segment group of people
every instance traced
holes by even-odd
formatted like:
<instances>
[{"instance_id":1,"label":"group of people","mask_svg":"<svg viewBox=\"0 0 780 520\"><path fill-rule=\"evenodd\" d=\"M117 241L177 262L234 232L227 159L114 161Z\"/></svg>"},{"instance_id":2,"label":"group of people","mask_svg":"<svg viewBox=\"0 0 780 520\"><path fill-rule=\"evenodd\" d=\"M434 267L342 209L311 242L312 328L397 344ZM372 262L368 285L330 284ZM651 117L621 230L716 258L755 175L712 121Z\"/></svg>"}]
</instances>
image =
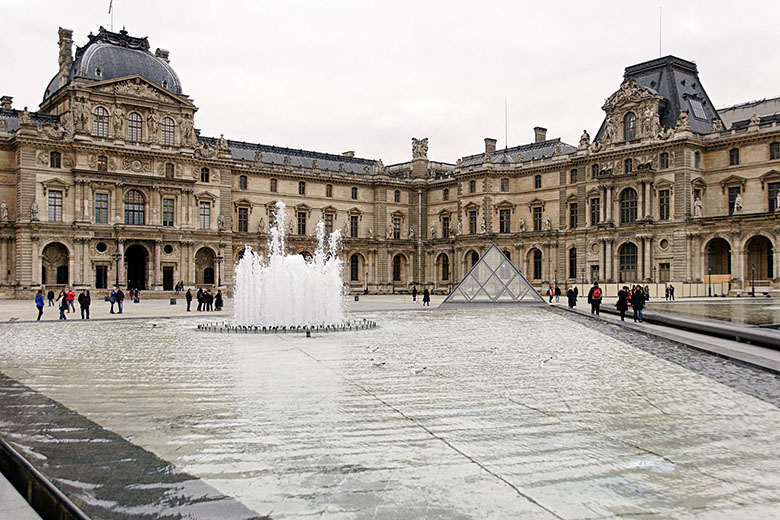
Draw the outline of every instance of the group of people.
<instances>
[{"instance_id":1,"label":"group of people","mask_svg":"<svg viewBox=\"0 0 780 520\"><path fill-rule=\"evenodd\" d=\"M552 303L554 297L556 303L560 301L561 291L560 287L556 284L554 288L551 284L546 294L549 298L549 303ZM567 294L568 296L568 291Z\"/></svg>"},{"instance_id":2,"label":"group of people","mask_svg":"<svg viewBox=\"0 0 780 520\"><path fill-rule=\"evenodd\" d=\"M639 285L635 285L630 289L625 285L618 292L618 299L616 303L616 307L620 314L621 321L625 321L625 315L630 305L633 310L633 314L634 322L643 322L643 311L646 301L650 299L648 286L643 287Z\"/></svg>"},{"instance_id":3,"label":"group of people","mask_svg":"<svg viewBox=\"0 0 780 520\"><path fill-rule=\"evenodd\" d=\"M665 297L667 301L671 300L672 301L676 300L675 299L675 295L674 294L675 290L673 285L667 285L665 289Z\"/></svg>"},{"instance_id":4,"label":"group of people","mask_svg":"<svg viewBox=\"0 0 780 520\"><path fill-rule=\"evenodd\" d=\"M221 290L217 290L216 294L212 293L210 288L205 290L199 288L196 294L197 304L198 302L197 311L221 311L224 304ZM191 312L191 304L193 300L192 290L188 289L185 295L185 299L187 304L187 312Z\"/></svg>"},{"instance_id":5,"label":"group of people","mask_svg":"<svg viewBox=\"0 0 780 520\"><path fill-rule=\"evenodd\" d=\"M423 306L430 306L430 294L429 290L425 287L422 294L422 302ZM413 301L416 302L418 293L417 287L413 285L412 289L412 293Z\"/></svg>"},{"instance_id":6,"label":"group of people","mask_svg":"<svg viewBox=\"0 0 780 520\"><path fill-rule=\"evenodd\" d=\"M76 297L75 291L71 288L63 288L60 292L55 301L55 296L54 291L50 289L46 295L50 307L56 304L59 311L59 320L67 320L66 313L75 312L75 302L78 301L80 308L82 319L89 319L90 315L91 296L89 290L85 289ZM41 320L45 304L43 289L39 289L35 297L35 304L38 311L37 321Z\"/></svg>"}]
</instances>

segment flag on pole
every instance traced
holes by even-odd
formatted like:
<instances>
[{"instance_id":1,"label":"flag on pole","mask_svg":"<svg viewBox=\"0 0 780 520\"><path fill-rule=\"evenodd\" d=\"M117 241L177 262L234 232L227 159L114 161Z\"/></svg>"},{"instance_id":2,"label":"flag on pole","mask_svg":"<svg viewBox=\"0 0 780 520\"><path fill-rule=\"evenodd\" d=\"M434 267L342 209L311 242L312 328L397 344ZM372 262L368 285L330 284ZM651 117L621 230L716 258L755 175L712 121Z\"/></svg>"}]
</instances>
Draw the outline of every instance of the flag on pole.
<instances>
[{"instance_id":1,"label":"flag on pole","mask_svg":"<svg viewBox=\"0 0 780 520\"><path fill-rule=\"evenodd\" d=\"M112 12L112 10L113 0L110 0L109 8L108 10L108 14L111 14Z\"/></svg>"}]
</instances>

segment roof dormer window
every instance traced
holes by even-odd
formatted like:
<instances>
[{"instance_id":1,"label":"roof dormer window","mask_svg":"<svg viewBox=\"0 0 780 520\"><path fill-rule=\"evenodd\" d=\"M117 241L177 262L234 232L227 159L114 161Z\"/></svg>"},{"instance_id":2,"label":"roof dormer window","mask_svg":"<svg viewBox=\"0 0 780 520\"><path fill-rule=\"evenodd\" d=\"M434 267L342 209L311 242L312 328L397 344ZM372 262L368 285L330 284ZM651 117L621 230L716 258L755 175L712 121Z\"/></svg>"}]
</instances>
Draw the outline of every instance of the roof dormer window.
<instances>
[{"instance_id":1,"label":"roof dormer window","mask_svg":"<svg viewBox=\"0 0 780 520\"><path fill-rule=\"evenodd\" d=\"M693 114L696 118L700 119L705 120L707 119L706 114L704 110L704 107L701 101L697 99L689 99L689 103L692 109Z\"/></svg>"}]
</instances>

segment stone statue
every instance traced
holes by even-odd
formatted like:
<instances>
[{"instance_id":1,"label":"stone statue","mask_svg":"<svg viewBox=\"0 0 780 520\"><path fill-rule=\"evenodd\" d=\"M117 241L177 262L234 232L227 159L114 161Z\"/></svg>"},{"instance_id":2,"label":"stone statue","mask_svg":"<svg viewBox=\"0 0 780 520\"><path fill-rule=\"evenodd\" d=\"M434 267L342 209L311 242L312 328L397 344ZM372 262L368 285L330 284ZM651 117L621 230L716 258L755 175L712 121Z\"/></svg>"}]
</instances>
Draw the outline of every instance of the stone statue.
<instances>
[{"instance_id":1,"label":"stone statue","mask_svg":"<svg viewBox=\"0 0 780 520\"><path fill-rule=\"evenodd\" d=\"M415 138L412 138L412 147L413 159L427 159L428 143L428 138L419 139Z\"/></svg>"},{"instance_id":2,"label":"stone statue","mask_svg":"<svg viewBox=\"0 0 780 520\"><path fill-rule=\"evenodd\" d=\"M717 133L722 132L723 130L723 124L721 120L719 119L713 119L712 124L712 132Z\"/></svg>"},{"instance_id":3,"label":"stone statue","mask_svg":"<svg viewBox=\"0 0 780 520\"><path fill-rule=\"evenodd\" d=\"M545 216L544 223L544 227L546 231L551 231L551 222L549 216Z\"/></svg>"},{"instance_id":4,"label":"stone statue","mask_svg":"<svg viewBox=\"0 0 780 520\"><path fill-rule=\"evenodd\" d=\"M218 229L223 230L225 229L226 224L224 216L221 214L219 214L218 217Z\"/></svg>"},{"instance_id":5,"label":"stone statue","mask_svg":"<svg viewBox=\"0 0 780 520\"><path fill-rule=\"evenodd\" d=\"M227 142L227 140L225 139L223 134L221 134L217 141L216 145L218 150L223 151L227 151L229 150ZM288 164L288 160L286 156L285 159L285 164Z\"/></svg>"},{"instance_id":6,"label":"stone statue","mask_svg":"<svg viewBox=\"0 0 780 520\"><path fill-rule=\"evenodd\" d=\"M733 211L736 215L736 213L741 213L743 209L743 203L741 195L741 193L738 193L734 201L734 207Z\"/></svg>"},{"instance_id":7,"label":"stone statue","mask_svg":"<svg viewBox=\"0 0 780 520\"><path fill-rule=\"evenodd\" d=\"M757 128L760 123L760 116L754 113L751 117L749 126Z\"/></svg>"},{"instance_id":8,"label":"stone statue","mask_svg":"<svg viewBox=\"0 0 780 520\"><path fill-rule=\"evenodd\" d=\"M780 212L780 191L779 189L776 193L775 200L775 212ZM7 215L7 210L6 213Z\"/></svg>"},{"instance_id":9,"label":"stone statue","mask_svg":"<svg viewBox=\"0 0 780 520\"><path fill-rule=\"evenodd\" d=\"M482 218L481 216L480 228L482 234L486 233L486 220L484 216Z\"/></svg>"},{"instance_id":10,"label":"stone statue","mask_svg":"<svg viewBox=\"0 0 780 520\"><path fill-rule=\"evenodd\" d=\"M693 204L693 216L696 217L701 217L702 215L702 202L700 198L696 197Z\"/></svg>"},{"instance_id":11,"label":"stone statue","mask_svg":"<svg viewBox=\"0 0 780 520\"><path fill-rule=\"evenodd\" d=\"M181 125L183 140L184 144L192 144L193 140L193 126L194 126L192 117L188 114L184 114L181 120L180 127Z\"/></svg>"},{"instance_id":12,"label":"stone statue","mask_svg":"<svg viewBox=\"0 0 780 520\"><path fill-rule=\"evenodd\" d=\"M349 236L348 233L349 230L347 221L345 221L342 228L342 237L346 237Z\"/></svg>"},{"instance_id":13,"label":"stone statue","mask_svg":"<svg viewBox=\"0 0 780 520\"><path fill-rule=\"evenodd\" d=\"M519 228L521 233L524 232L525 232L525 222L523 217L520 217L519 220Z\"/></svg>"},{"instance_id":14,"label":"stone statue","mask_svg":"<svg viewBox=\"0 0 780 520\"><path fill-rule=\"evenodd\" d=\"M258 232L263 233L265 233L266 232L265 227L265 222L263 217L261 216L259 220L258 227Z\"/></svg>"},{"instance_id":15,"label":"stone statue","mask_svg":"<svg viewBox=\"0 0 780 520\"><path fill-rule=\"evenodd\" d=\"M586 147L589 145L590 141L590 136L586 129L585 129L580 139L579 144L580 147Z\"/></svg>"},{"instance_id":16,"label":"stone statue","mask_svg":"<svg viewBox=\"0 0 780 520\"><path fill-rule=\"evenodd\" d=\"M38 220L38 207L37 202L33 201L30 207L30 210L31 220Z\"/></svg>"},{"instance_id":17,"label":"stone statue","mask_svg":"<svg viewBox=\"0 0 780 520\"><path fill-rule=\"evenodd\" d=\"M290 235L294 234L293 233L293 221L291 220L289 221L288 222L288 226L287 233Z\"/></svg>"},{"instance_id":18,"label":"stone statue","mask_svg":"<svg viewBox=\"0 0 780 520\"><path fill-rule=\"evenodd\" d=\"M30 126L34 125L30 112L28 111L28 107L25 106L23 111L18 114L18 121L20 126Z\"/></svg>"},{"instance_id":19,"label":"stone statue","mask_svg":"<svg viewBox=\"0 0 780 520\"><path fill-rule=\"evenodd\" d=\"M430 235L432 239L435 239L436 237L435 227L433 226L431 226L430 231L431 235Z\"/></svg>"},{"instance_id":20,"label":"stone statue","mask_svg":"<svg viewBox=\"0 0 780 520\"><path fill-rule=\"evenodd\" d=\"M409 230L408 235L410 240L414 240L415 239L415 235L414 230L412 227L409 227Z\"/></svg>"},{"instance_id":21,"label":"stone statue","mask_svg":"<svg viewBox=\"0 0 780 520\"><path fill-rule=\"evenodd\" d=\"M463 230L462 225L462 221L459 219L457 223L457 235L462 235Z\"/></svg>"},{"instance_id":22,"label":"stone statue","mask_svg":"<svg viewBox=\"0 0 780 520\"><path fill-rule=\"evenodd\" d=\"M150 113L147 118L147 126L149 131L149 135L151 140L156 141L159 128L159 120L154 111Z\"/></svg>"},{"instance_id":23,"label":"stone statue","mask_svg":"<svg viewBox=\"0 0 780 520\"><path fill-rule=\"evenodd\" d=\"M606 121L604 134L603 137L603 141L606 143L611 143L614 138L615 134L615 127L614 122L611 116L608 116Z\"/></svg>"},{"instance_id":24,"label":"stone statue","mask_svg":"<svg viewBox=\"0 0 780 520\"><path fill-rule=\"evenodd\" d=\"M675 128L676 130L681 131L691 130L689 117L686 111L681 111L676 123Z\"/></svg>"},{"instance_id":25,"label":"stone statue","mask_svg":"<svg viewBox=\"0 0 780 520\"><path fill-rule=\"evenodd\" d=\"M370 226L368 229L368 234L370 239L373 239L374 237L373 229Z\"/></svg>"},{"instance_id":26,"label":"stone statue","mask_svg":"<svg viewBox=\"0 0 780 520\"><path fill-rule=\"evenodd\" d=\"M386 238L389 239L393 238L393 228L392 224L388 224L386 232Z\"/></svg>"},{"instance_id":27,"label":"stone statue","mask_svg":"<svg viewBox=\"0 0 780 520\"><path fill-rule=\"evenodd\" d=\"M553 156L557 156L561 155L562 151L562 147L560 143L558 143L554 146L553 155Z\"/></svg>"},{"instance_id":28,"label":"stone statue","mask_svg":"<svg viewBox=\"0 0 780 520\"><path fill-rule=\"evenodd\" d=\"M9 215L8 206L4 199L0 205L0 220L4 221L8 221L8 213Z\"/></svg>"},{"instance_id":29,"label":"stone statue","mask_svg":"<svg viewBox=\"0 0 780 520\"><path fill-rule=\"evenodd\" d=\"M124 115L122 111L118 106L113 110L112 119L114 134L114 136L118 138L122 135L122 131L123 125Z\"/></svg>"},{"instance_id":30,"label":"stone statue","mask_svg":"<svg viewBox=\"0 0 780 520\"><path fill-rule=\"evenodd\" d=\"M87 108L83 103L79 102L75 102L73 108L73 119L75 130L78 132L86 133L88 130L88 117L89 119Z\"/></svg>"}]
</instances>

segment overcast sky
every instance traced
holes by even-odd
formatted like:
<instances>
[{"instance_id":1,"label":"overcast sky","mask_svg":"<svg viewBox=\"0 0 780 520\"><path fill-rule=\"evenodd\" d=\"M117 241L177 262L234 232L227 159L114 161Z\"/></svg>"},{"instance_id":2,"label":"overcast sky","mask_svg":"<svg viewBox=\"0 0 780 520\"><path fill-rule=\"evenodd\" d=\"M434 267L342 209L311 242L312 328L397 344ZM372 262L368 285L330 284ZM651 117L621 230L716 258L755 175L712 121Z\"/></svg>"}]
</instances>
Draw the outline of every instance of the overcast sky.
<instances>
[{"instance_id":1,"label":"overcast sky","mask_svg":"<svg viewBox=\"0 0 780 520\"><path fill-rule=\"evenodd\" d=\"M702 83L716 107L780 95L780 53L776 35L780 1L658 1L558 2L426 0L410 1L333 0L247 1L114 0L114 31L125 27L132 36L148 36L151 49L166 48L185 91L197 104L196 125L204 135L333 153L354 150L358 156L383 160L386 165L411 159L410 137L429 137L429 159L448 162L484 150L483 138L494 137L505 147L505 101L508 97L508 146L532 142L534 125L548 128L548 136L576 144L584 128L594 135L603 118L602 102L620 86L624 67L659 57L659 5L663 13L662 52L697 62ZM88 33L110 25L109 0L30 1L4 1L0 49L0 95L13 95L15 108L39 106L45 86L57 70L57 27L73 28L76 46L86 43Z\"/></svg>"}]
</instances>

